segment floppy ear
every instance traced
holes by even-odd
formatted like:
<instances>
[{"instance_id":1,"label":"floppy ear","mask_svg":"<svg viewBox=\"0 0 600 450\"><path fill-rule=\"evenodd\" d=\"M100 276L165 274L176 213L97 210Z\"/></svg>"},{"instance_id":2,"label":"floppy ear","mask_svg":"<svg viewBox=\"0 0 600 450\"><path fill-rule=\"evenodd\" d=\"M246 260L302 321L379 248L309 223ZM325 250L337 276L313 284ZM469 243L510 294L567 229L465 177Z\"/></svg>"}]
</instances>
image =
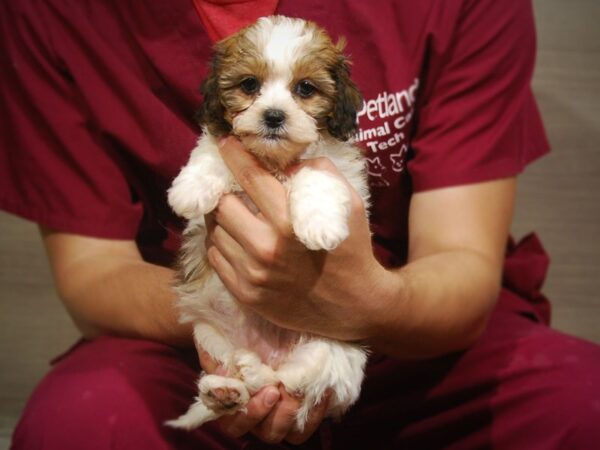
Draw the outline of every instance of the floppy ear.
<instances>
[{"instance_id":1,"label":"floppy ear","mask_svg":"<svg viewBox=\"0 0 600 450\"><path fill-rule=\"evenodd\" d=\"M225 119L225 109L221 101L221 94L219 86L218 78L222 62L222 55L217 48L217 53L211 63L209 75L203 82L200 90L203 97L203 102L199 110L196 114L196 118L200 125L207 127L210 133L216 136L228 135L231 131L231 126Z\"/></svg>"},{"instance_id":2,"label":"floppy ear","mask_svg":"<svg viewBox=\"0 0 600 450\"><path fill-rule=\"evenodd\" d=\"M349 139L357 130L356 116L358 111L362 105L362 99L357 87L350 78L349 61L341 54L337 57L337 62L332 71L332 76L336 85L336 96L332 112L327 121L328 130L330 134L336 138L344 141Z\"/></svg>"}]
</instances>

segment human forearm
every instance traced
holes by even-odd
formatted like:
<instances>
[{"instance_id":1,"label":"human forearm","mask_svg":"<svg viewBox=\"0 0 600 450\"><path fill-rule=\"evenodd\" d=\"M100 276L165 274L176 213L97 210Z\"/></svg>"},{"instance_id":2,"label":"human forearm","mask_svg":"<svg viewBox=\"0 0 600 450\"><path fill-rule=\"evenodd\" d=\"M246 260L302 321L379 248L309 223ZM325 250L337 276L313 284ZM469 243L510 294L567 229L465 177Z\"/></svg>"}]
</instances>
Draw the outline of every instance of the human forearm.
<instances>
[{"instance_id":1,"label":"human forearm","mask_svg":"<svg viewBox=\"0 0 600 450\"><path fill-rule=\"evenodd\" d=\"M63 294L63 301L86 335L111 334L130 337L142 337L177 345L191 345L191 331L178 323L174 306L175 297L170 288L173 280L173 270L140 261L122 261L117 263L106 261L106 266L104 270L82 268L78 273L80 281Z\"/></svg>"},{"instance_id":2,"label":"human forearm","mask_svg":"<svg viewBox=\"0 0 600 450\"><path fill-rule=\"evenodd\" d=\"M409 263L402 268L386 274L392 281L388 290L383 293L379 320L374 322L379 333L373 341L393 353L416 357L421 356L432 356L466 348L480 335L499 292L506 242L512 214L516 185L514 179L508 178L483 183L441 189L415 194L412 199L409 221L410 230ZM380 283L385 290L386 283Z\"/></svg>"},{"instance_id":3,"label":"human forearm","mask_svg":"<svg viewBox=\"0 0 600 450\"><path fill-rule=\"evenodd\" d=\"M151 264L142 260L134 244L127 241L111 241L46 231L42 234L49 254L58 292L75 323L86 337L93 337L103 334L110 334L129 337L142 337L177 345L192 345L190 328L179 324L174 306L175 294L171 288L174 274L171 269Z\"/></svg>"},{"instance_id":4,"label":"human forearm","mask_svg":"<svg viewBox=\"0 0 600 450\"><path fill-rule=\"evenodd\" d=\"M461 186L442 188L414 194L411 199L409 218L409 263L400 269L386 270L374 259L369 228L360 199L354 192L349 220L349 237L331 252L309 252L292 235L285 191L279 182L267 173L234 142L230 142L222 156L243 188L262 212L256 217L234 196L223 196L214 214L214 228L209 231L209 261L225 285L238 301L279 326L319 334L340 340L365 341L378 350L403 357L418 358L431 357L466 348L482 331L498 293L503 257L514 203L515 181L510 178ZM318 170L337 172L326 159L302 162Z\"/></svg>"},{"instance_id":5,"label":"human forearm","mask_svg":"<svg viewBox=\"0 0 600 450\"><path fill-rule=\"evenodd\" d=\"M484 328L499 291L500 273L497 263L471 250L460 249L442 252L416 260L399 269L387 272L386 279L378 293L369 297L369 303L361 317L367 322L367 342L378 351L405 358L422 358L433 357L467 348L478 338Z\"/></svg>"}]
</instances>

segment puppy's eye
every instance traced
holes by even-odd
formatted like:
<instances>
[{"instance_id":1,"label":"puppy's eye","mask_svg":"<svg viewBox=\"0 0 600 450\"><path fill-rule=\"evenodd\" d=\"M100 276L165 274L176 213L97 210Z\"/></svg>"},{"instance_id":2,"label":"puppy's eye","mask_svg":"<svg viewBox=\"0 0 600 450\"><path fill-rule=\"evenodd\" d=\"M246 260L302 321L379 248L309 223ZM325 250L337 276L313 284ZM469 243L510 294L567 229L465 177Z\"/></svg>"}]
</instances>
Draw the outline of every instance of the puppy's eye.
<instances>
[{"instance_id":1,"label":"puppy's eye","mask_svg":"<svg viewBox=\"0 0 600 450\"><path fill-rule=\"evenodd\" d=\"M299 96L303 98L308 98L315 94L317 90L315 86L307 80L302 80L296 85L295 89L295 93Z\"/></svg>"},{"instance_id":2,"label":"puppy's eye","mask_svg":"<svg viewBox=\"0 0 600 450\"><path fill-rule=\"evenodd\" d=\"M240 83L240 87L245 94L250 95L254 94L259 91L260 85L260 84L258 80L254 77L247 77Z\"/></svg>"}]
</instances>

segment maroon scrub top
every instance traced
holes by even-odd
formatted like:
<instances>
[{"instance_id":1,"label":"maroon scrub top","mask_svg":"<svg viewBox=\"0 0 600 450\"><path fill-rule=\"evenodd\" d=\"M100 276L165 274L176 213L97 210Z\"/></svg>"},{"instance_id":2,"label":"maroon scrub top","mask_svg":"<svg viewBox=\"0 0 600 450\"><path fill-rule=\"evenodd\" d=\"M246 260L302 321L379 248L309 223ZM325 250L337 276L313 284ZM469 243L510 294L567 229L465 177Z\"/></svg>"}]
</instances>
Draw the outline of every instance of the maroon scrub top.
<instances>
[{"instance_id":1,"label":"maroon scrub top","mask_svg":"<svg viewBox=\"0 0 600 450\"><path fill-rule=\"evenodd\" d=\"M169 265L178 247L181 223L168 208L165 192L192 149L200 131L193 118L201 99L198 88L207 71L212 43L191 0L124 2L116 0L71 2L66 9L59 0L38 1L0 1L0 167L0 208L60 231L99 237L136 240L146 260ZM336 37L346 37L346 51L353 61L352 74L364 96L356 139L367 154L373 201L371 220L377 257L388 267L406 262L408 207L412 192L514 176L549 149L530 85L535 55L535 33L531 2L515 0L445 1L280 0L275 13L312 19Z\"/></svg>"}]
</instances>

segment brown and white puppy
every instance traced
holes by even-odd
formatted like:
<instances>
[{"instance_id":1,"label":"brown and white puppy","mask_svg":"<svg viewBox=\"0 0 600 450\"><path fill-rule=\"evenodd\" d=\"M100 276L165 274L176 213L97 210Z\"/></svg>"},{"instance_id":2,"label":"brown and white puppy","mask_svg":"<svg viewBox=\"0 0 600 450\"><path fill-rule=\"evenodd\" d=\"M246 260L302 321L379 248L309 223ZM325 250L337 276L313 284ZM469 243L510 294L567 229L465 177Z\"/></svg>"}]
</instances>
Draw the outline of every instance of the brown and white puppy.
<instances>
[{"instance_id":1,"label":"brown and white puppy","mask_svg":"<svg viewBox=\"0 0 600 450\"><path fill-rule=\"evenodd\" d=\"M287 167L304 159L326 157L331 160L368 205L365 161L357 147L348 142L356 127L356 113L361 104L360 95L349 77L348 62L342 53L343 43L334 44L324 31L311 22L279 16L264 18L217 44L211 72L203 86L204 101L200 114L203 133L187 164L176 178L168 192L169 203L175 212L188 220L181 257L180 281L177 287L182 321L193 322L195 342L223 366L226 375L204 374L198 382L199 395L186 414L167 423L175 427L191 429L223 415L243 410L250 396L265 386L283 384L287 391L303 399L297 414L297 428L304 429L310 411L327 391L331 392L328 415L339 416L359 397L367 351L360 346L280 328L237 303L207 263L204 242L206 231L203 217L214 209L223 194L241 190L220 156L217 145L219 137L236 135L260 161L284 183L288 192L290 215L295 236L310 250L332 250L347 237L351 195L345 183L330 174L305 167L287 178L283 172Z\"/></svg>"}]
</instances>

